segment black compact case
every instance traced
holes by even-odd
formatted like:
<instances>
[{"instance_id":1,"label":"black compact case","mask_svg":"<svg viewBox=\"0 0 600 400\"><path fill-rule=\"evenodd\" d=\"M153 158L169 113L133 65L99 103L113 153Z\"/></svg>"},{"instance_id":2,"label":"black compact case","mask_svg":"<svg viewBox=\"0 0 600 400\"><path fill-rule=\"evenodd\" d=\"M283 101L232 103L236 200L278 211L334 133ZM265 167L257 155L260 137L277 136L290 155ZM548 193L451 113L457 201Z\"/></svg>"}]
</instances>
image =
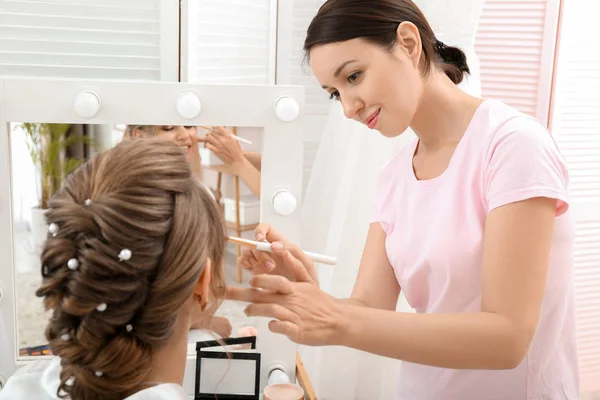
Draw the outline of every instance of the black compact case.
<instances>
[{"instance_id":1,"label":"black compact case","mask_svg":"<svg viewBox=\"0 0 600 400\"><path fill-rule=\"evenodd\" d=\"M256 350L256 336L231 338L196 343L196 351L197 355L196 364L195 391L195 400L259 400L261 363L261 355ZM218 389L219 384L228 385L228 379L231 383L246 380L245 384L242 384L243 388L235 393L230 393ZM210 350L210 348L236 346L234 345L250 344L250 351L232 349L228 351L222 351ZM211 390L212 383L207 381L216 379L213 371L223 369L225 364L227 367L217 385ZM247 378L227 377L228 373L250 375L254 374L253 388Z\"/></svg>"}]
</instances>

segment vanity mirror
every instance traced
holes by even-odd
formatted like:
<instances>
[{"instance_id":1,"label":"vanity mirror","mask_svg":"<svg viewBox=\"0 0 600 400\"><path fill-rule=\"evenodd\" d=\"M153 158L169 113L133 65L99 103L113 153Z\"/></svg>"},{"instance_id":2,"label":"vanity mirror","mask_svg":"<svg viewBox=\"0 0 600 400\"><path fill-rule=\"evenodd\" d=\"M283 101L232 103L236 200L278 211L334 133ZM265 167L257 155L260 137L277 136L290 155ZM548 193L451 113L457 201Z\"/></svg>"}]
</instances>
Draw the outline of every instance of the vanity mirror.
<instances>
[{"instance_id":1,"label":"vanity mirror","mask_svg":"<svg viewBox=\"0 0 600 400\"><path fill-rule=\"evenodd\" d=\"M135 83L63 80L0 79L0 266L0 344L0 379L10 376L17 368L39 357L48 356L44 332L48 317L34 291L41 282L40 248L48 229L43 218L43 205L62 175L97 151L102 151L120 142L128 128L143 140L145 127L151 127L147 131L177 140L187 150L193 169L197 166L206 185L213 189L222 188L213 191L222 202L225 216L231 218L232 197L250 199L253 195L241 185L239 191L228 186L226 177L219 173L219 160L212 155L208 161L202 142L196 144L196 138L204 138L206 127L227 126L240 138L243 150L261 154L260 199L256 199L258 212L242 216L275 224L290 240L299 241L300 227L298 206L302 192L302 151L301 114L304 98L304 88L289 86L198 85L178 83ZM277 368L286 372L291 380L295 380L296 346L285 338L269 332L266 320L246 318L243 312L245 305L226 301L216 314L231 320L233 336L244 327L252 326L257 329L257 351L261 354L260 385L264 388L271 370ZM189 396L194 396L196 348L192 345L188 355L184 386ZM234 247L226 257L225 275L229 285L243 285L245 280L240 283L236 266L236 252ZM205 157L203 167L196 155L201 152ZM234 230L228 233L234 237L240 233ZM250 202L237 201L236 207Z\"/></svg>"}]
</instances>

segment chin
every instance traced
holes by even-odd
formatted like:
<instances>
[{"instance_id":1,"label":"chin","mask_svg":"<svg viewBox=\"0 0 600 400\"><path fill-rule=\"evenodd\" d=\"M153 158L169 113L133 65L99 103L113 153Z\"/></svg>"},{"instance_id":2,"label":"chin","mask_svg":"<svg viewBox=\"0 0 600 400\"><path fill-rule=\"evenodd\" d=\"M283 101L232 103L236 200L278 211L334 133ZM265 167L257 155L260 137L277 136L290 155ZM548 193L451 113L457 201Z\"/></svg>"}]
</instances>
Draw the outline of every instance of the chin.
<instances>
[{"instance_id":1,"label":"chin","mask_svg":"<svg viewBox=\"0 0 600 400\"><path fill-rule=\"evenodd\" d=\"M407 129L408 128L403 128L397 129L391 128L381 127L381 129L376 129L385 137L390 138L394 138L399 136L403 134Z\"/></svg>"}]
</instances>

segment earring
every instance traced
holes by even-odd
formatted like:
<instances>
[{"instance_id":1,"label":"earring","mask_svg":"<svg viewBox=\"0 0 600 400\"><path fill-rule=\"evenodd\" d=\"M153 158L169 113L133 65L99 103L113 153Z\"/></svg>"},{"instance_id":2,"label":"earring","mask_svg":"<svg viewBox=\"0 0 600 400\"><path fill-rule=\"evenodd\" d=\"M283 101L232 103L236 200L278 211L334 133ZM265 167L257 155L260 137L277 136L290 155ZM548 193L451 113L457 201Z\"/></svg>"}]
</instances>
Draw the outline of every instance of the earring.
<instances>
[{"instance_id":1,"label":"earring","mask_svg":"<svg viewBox=\"0 0 600 400\"><path fill-rule=\"evenodd\" d=\"M203 300L202 296L198 294L195 294L196 300L199 305L200 305L202 311L205 311L207 305L207 301Z\"/></svg>"}]
</instances>

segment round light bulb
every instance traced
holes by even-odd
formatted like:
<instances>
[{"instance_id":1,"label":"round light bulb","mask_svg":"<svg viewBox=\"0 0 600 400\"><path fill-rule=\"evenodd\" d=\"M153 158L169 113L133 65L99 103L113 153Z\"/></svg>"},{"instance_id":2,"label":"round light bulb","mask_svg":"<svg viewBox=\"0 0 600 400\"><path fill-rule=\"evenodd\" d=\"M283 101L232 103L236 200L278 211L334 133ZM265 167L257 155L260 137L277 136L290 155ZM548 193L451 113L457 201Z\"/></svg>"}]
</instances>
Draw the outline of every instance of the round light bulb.
<instances>
[{"instance_id":1,"label":"round light bulb","mask_svg":"<svg viewBox=\"0 0 600 400\"><path fill-rule=\"evenodd\" d=\"M299 105L296 100L290 97L285 96L278 99L275 103L275 113L279 119L285 122L290 122L294 120L299 116L300 110Z\"/></svg>"},{"instance_id":2,"label":"round light bulb","mask_svg":"<svg viewBox=\"0 0 600 400\"><path fill-rule=\"evenodd\" d=\"M101 104L100 99L95 93L88 91L84 91L77 95L74 101L74 109L76 113L82 117L86 118L90 118L96 115L100 109Z\"/></svg>"},{"instance_id":3,"label":"round light bulb","mask_svg":"<svg viewBox=\"0 0 600 400\"><path fill-rule=\"evenodd\" d=\"M275 210L278 214L286 216L292 214L296 210L297 204L297 199L292 193L287 190L280 190L275 193L272 198L272 202Z\"/></svg>"},{"instance_id":4,"label":"round light bulb","mask_svg":"<svg viewBox=\"0 0 600 400\"><path fill-rule=\"evenodd\" d=\"M200 113L202 108L200 99L196 94L192 93L184 93L177 101L176 108L179 115L186 119L190 120L196 118Z\"/></svg>"}]
</instances>

